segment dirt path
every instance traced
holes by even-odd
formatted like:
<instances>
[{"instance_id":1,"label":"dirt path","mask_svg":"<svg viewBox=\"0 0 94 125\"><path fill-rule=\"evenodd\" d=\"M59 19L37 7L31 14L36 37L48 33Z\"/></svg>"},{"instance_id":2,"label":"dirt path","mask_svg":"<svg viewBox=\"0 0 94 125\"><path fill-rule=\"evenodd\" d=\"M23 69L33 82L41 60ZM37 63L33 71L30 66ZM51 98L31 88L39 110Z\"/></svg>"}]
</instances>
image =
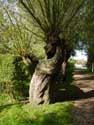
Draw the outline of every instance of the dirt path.
<instances>
[{"instance_id":1,"label":"dirt path","mask_svg":"<svg viewBox=\"0 0 94 125\"><path fill-rule=\"evenodd\" d=\"M87 94L87 98L78 100L75 101L74 106L72 112L74 120L74 124L72 125L94 125L94 75L90 74L86 74L83 72L77 72L74 74L75 84L75 85L83 91L83 93Z\"/></svg>"}]
</instances>

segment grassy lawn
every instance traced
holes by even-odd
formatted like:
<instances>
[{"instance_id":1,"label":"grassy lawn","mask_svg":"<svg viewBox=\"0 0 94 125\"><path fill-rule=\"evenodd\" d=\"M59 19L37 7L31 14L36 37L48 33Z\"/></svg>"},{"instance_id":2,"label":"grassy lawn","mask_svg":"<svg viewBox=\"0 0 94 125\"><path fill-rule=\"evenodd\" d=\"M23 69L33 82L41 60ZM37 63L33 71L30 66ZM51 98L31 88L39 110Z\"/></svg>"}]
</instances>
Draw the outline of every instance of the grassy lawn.
<instances>
[{"instance_id":1,"label":"grassy lawn","mask_svg":"<svg viewBox=\"0 0 94 125\"><path fill-rule=\"evenodd\" d=\"M72 103L72 102L57 103L49 105L39 106L32 106L29 104L24 104L10 103L10 100L8 103L8 99L4 97L0 97L0 125L72 125L72 120L71 109L73 104ZM1 104L2 100L7 101L6 104L4 103Z\"/></svg>"}]
</instances>

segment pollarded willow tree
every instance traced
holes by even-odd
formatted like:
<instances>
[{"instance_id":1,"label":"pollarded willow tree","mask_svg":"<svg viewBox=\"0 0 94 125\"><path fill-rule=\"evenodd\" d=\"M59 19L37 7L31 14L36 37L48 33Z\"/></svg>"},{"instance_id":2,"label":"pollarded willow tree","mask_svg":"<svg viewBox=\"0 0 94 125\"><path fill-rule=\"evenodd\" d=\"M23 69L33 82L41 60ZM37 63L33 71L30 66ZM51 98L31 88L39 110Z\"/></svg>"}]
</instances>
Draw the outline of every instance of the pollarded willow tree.
<instances>
[{"instance_id":1,"label":"pollarded willow tree","mask_svg":"<svg viewBox=\"0 0 94 125\"><path fill-rule=\"evenodd\" d=\"M93 73L94 71L94 34L93 36L94 32L94 1L92 0L90 0L86 7L84 9L85 16L82 18L82 29L83 27L82 37L85 42L83 43L86 45L86 49L88 60L87 64L90 70L91 69Z\"/></svg>"},{"instance_id":2,"label":"pollarded willow tree","mask_svg":"<svg viewBox=\"0 0 94 125\"><path fill-rule=\"evenodd\" d=\"M39 62L39 63L36 68L32 78L31 80L29 93L29 97L30 103L37 104L50 103L52 100L52 94L54 90L56 77L60 71L62 63L64 62L64 58L65 52L63 51L67 48L70 48L69 45L70 44L67 40L67 44L66 44L66 40L63 34L64 34L65 31L68 32L69 27L77 15L77 14L81 12L80 10L82 9L85 4L85 1L87 0L19 0L24 10L28 15L31 19L31 31L33 26L34 29L37 29L34 34L39 34L39 36L43 36L45 43L45 59ZM65 44L66 45L68 46L66 48ZM61 36L63 36L62 38L61 40ZM73 42L72 40L68 40L71 41Z\"/></svg>"}]
</instances>

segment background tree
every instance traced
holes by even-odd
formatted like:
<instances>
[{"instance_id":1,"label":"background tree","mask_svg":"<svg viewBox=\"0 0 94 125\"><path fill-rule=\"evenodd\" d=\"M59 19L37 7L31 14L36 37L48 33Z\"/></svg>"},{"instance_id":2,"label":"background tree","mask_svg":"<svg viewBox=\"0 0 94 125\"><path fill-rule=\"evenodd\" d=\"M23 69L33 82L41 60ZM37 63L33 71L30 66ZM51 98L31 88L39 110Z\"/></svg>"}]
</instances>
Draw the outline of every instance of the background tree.
<instances>
[{"instance_id":1,"label":"background tree","mask_svg":"<svg viewBox=\"0 0 94 125\"><path fill-rule=\"evenodd\" d=\"M81 21L81 25L82 29L81 27L82 31L81 33L82 35L82 40L85 46L86 46L85 50L86 48L87 57L88 55L88 60L87 64L89 68L93 71L94 71L94 65L93 67L94 63L94 57L93 59L94 55L94 34L93 36L94 32L94 27L93 29L94 25L94 8L93 4L94 6L94 1L92 0L90 0L90 2L86 4L85 8L84 6L84 11L83 12L84 16L83 16Z\"/></svg>"}]
</instances>

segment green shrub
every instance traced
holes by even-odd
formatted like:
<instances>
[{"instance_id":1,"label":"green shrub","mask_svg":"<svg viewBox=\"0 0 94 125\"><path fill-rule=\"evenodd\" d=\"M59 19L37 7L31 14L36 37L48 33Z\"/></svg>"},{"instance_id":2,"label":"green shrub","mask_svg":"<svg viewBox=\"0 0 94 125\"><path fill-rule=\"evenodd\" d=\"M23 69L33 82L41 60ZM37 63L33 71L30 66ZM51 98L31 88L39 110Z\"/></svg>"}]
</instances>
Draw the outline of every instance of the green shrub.
<instances>
[{"instance_id":1,"label":"green shrub","mask_svg":"<svg viewBox=\"0 0 94 125\"><path fill-rule=\"evenodd\" d=\"M64 81L68 84L72 83L73 79L73 73L75 69L74 62L75 61L69 61L68 63L67 70L67 74L66 81Z\"/></svg>"},{"instance_id":2,"label":"green shrub","mask_svg":"<svg viewBox=\"0 0 94 125\"><path fill-rule=\"evenodd\" d=\"M9 94L12 98L18 99L21 98L26 97L28 96L28 92L29 82L30 79L27 67L25 66L20 58L15 57L12 55L6 54L8 55L0 55L0 93L3 93L1 92Z\"/></svg>"},{"instance_id":3,"label":"green shrub","mask_svg":"<svg viewBox=\"0 0 94 125\"><path fill-rule=\"evenodd\" d=\"M0 55L0 92L7 92L7 94L10 90L12 86L12 82L14 69L13 62L13 56L11 55Z\"/></svg>"}]
</instances>

